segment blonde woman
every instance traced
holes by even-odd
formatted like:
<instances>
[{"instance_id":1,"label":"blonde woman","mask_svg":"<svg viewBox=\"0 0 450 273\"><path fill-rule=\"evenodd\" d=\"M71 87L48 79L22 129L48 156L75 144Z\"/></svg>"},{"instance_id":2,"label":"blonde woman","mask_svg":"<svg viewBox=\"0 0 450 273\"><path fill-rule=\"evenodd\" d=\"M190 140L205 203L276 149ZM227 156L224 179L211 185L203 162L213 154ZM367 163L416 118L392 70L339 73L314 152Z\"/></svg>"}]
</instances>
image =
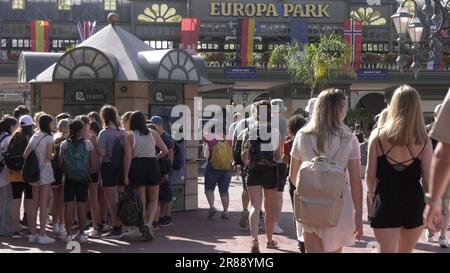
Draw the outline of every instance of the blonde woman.
<instances>
[{"instance_id":1,"label":"blonde woman","mask_svg":"<svg viewBox=\"0 0 450 273\"><path fill-rule=\"evenodd\" d=\"M60 167L58 162L59 158L60 145L69 135L69 129L70 119L61 119L57 125L57 133L55 133L53 137L55 141L55 154L58 158L52 161L52 165L54 173L55 182L52 183L53 200L52 209L52 213L53 231L58 238L64 238L66 234L65 226L64 211L64 196L63 175L63 171Z\"/></svg>"},{"instance_id":2,"label":"blonde woman","mask_svg":"<svg viewBox=\"0 0 450 273\"><path fill-rule=\"evenodd\" d=\"M416 90L409 86L403 84L395 92L388 110L386 121L369 143L368 164L366 171L366 180L368 194L373 201L371 226L374 230L375 236L380 245L380 252L412 252L423 230L423 212L425 207L424 194L420 180L428 182L432 151L432 147L426 133L420 98Z\"/></svg>"},{"instance_id":3,"label":"blonde woman","mask_svg":"<svg viewBox=\"0 0 450 273\"><path fill-rule=\"evenodd\" d=\"M306 252L341 252L343 246L349 246L354 245L355 239L360 240L363 234L362 215L362 184L360 174L360 152L359 143L356 137L343 122L347 114L347 100L342 90L332 88L321 92L319 96L310 122L296 134L291 153L290 176L291 181L297 181L298 174L302 161L309 161L319 154L323 154L330 159L340 151L344 151L337 155L335 163L347 168L349 174L346 180L343 196L344 203L337 227L325 227L303 224L303 232ZM345 149L340 146L347 142Z\"/></svg>"}]
</instances>

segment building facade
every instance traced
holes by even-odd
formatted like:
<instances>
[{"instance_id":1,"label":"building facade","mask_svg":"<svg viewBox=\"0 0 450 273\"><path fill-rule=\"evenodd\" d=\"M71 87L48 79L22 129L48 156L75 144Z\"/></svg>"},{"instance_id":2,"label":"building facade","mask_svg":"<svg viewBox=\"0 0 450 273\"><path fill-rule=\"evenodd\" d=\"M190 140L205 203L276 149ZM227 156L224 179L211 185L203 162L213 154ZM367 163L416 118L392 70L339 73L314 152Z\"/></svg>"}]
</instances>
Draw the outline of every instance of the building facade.
<instances>
[{"instance_id":1,"label":"building facade","mask_svg":"<svg viewBox=\"0 0 450 273\"><path fill-rule=\"evenodd\" d=\"M309 90L300 83L292 82L284 67L269 71L266 66L271 52L277 45L291 42L292 22L297 19L308 23L305 31L310 42L318 41L321 35L327 35L333 32L343 34L343 22L350 18L363 21L362 63L360 72L357 79L340 79L330 84L347 89L351 106L364 128L368 126L373 118L385 105L395 88L402 83L409 83L418 89L424 102L424 113L427 119L431 119L431 112L444 96L448 88L449 57L445 53L441 59L441 69L424 67L416 80L412 72L407 71L401 74L395 63L398 49L396 40L397 35L390 17L397 9L399 3L395 0L212 0L167 0L163 1L149 0L144 1L108 0L2 0L0 4L2 62L0 66L0 76L12 77L17 72L17 62L21 51L31 51L30 32L29 28L30 20L50 20L49 48L51 52L63 52L77 44L79 39L75 22L82 20L97 21L97 30L107 25L106 15L113 10L120 16L120 26L155 49L170 49L179 47L181 36L181 19L187 17L200 18L201 22L198 52L206 61L208 68L208 79L218 85L200 89L205 104L212 103L222 105L234 102L246 104L261 98L283 98L289 110L286 115L305 106L309 97ZM236 20L245 17L255 17L257 25L254 40L254 67L230 72L230 67L236 67L235 57L239 52L238 38L232 27ZM412 46L407 42L408 51Z\"/></svg>"}]
</instances>

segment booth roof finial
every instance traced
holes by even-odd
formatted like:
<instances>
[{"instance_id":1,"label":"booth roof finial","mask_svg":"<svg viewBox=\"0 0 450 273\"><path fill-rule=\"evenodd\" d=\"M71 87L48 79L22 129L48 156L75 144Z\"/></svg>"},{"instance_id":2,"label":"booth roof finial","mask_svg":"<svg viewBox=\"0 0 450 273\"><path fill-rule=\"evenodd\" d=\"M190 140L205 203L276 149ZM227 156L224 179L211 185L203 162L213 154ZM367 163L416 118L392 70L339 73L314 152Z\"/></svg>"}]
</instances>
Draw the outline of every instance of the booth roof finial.
<instances>
[{"instance_id":1,"label":"booth roof finial","mask_svg":"<svg viewBox=\"0 0 450 273\"><path fill-rule=\"evenodd\" d=\"M107 19L112 26L115 26L119 20L119 16L115 13L109 13L107 17Z\"/></svg>"}]
</instances>

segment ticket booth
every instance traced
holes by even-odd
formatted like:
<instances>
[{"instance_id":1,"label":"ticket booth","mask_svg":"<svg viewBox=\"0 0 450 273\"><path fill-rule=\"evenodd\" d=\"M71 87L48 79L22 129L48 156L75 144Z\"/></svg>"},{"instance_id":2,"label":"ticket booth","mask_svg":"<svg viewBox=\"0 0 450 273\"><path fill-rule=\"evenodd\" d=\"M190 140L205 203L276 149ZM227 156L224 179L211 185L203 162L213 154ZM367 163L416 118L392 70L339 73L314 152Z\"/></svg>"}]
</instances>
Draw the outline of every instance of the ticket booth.
<instances>
[{"instance_id":1,"label":"ticket booth","mask_svg":"<svg viewBox=\"0 0 450 273\"><path fill-rule=\"evenodd\" d=\"M175 121L171 117L171 109L178 104L187 105L194 116L194 98L197 94L198 86L212 84L207 79L205 62L199 57L194 57L184 50L178 49L155 50L141 40L117 25L114 21L76 47L63 54L57 53L45 53L31 63L26 53L20 58L18 75L22 75L20 82L30 82L31 87L32 107L37 111L44 111L55 116L62 112L68 112L73 115L86 114L92 111L99 111L104 104L111 104L117 107L119 114L140 109L146 116L161 115L166 121L166 130L170 132L169 127ZM189 210L198 208L198 156L197 152L198 140L190 139L182 143L186 160L185 168L179 171L174 187L175 203L175 210ZM38 71L33 68L42 66L42 58L52 65ZM195 126L191 125L192 132L185 132L192 135ZM57 61L50 62L50 57Z\"/></svg>"}]
</instances>

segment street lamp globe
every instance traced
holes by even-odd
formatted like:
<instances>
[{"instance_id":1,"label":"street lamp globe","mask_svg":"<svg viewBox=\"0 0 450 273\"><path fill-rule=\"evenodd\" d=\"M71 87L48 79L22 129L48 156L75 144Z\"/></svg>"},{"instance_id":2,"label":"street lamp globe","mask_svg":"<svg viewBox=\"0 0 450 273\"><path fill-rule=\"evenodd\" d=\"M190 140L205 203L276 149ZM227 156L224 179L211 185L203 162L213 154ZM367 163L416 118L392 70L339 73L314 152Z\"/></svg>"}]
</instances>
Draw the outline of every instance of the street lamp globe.
<instances>
[{"instance_id":1,"label":"street lamp globe","mask_svg":"<svg viewBox=\"0 0 450 273\"><path fill-rule=\"evenodd\" d=\"M392 18L397 33L400 34L406 34L407 32L409 23L412 17L412 15L406 11L403 7L400 7L395 14L391 16L391 20Z\"/></svg>"},{"instance_id":2,"label":"street lamp globe","mask_svg":"<svg viewBox=\"0 0 450 273\"><path fill-rule=\"evenodd\" d=\"M422 36L424 28L423 24L420 22L419 18L415 17L415 18L411 20L411 22L408 27L408 32L412 43L420 43L422 40Z\"/></svg>"}]
</instances>

